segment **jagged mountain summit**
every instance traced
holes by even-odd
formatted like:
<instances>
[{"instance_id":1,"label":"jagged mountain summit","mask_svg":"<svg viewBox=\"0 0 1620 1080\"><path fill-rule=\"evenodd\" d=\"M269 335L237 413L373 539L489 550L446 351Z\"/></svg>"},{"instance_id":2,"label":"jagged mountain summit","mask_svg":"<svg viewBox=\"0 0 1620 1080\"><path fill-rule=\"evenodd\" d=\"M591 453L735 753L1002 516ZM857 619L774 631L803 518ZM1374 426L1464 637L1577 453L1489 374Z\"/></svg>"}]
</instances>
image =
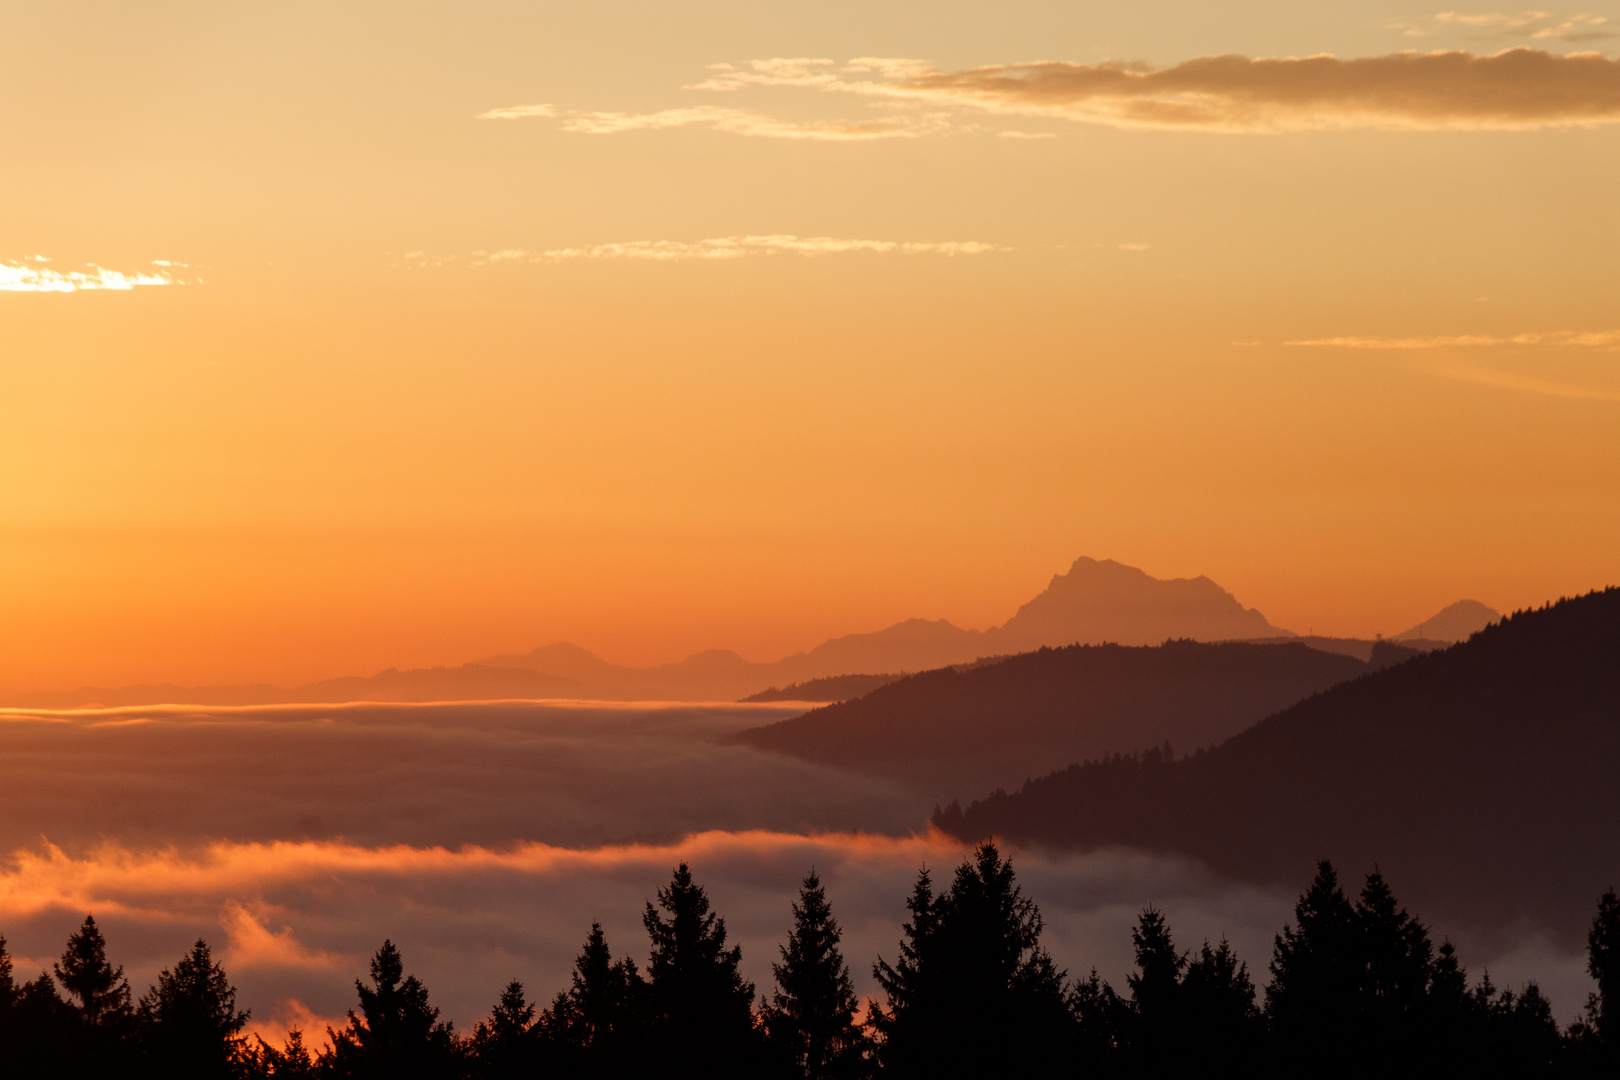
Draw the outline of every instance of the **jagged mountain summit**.
<instances>
[{"instance_id":1,"label":"jagged mountain summit","mask_svg":"<svg viewBox=\"0 0 1620 1080\"><path fill-rule=\"evenodd\" d=\"M1080 557L1066 574L1055 575L1044 591L1022 606L1004 625L985 632L985 638L999 652L1020 652L1045 646L1110 642L1122 645L1150 645L1173 639L1212 641L1291 636L1290 632L1273 626L1258 610L1247 608L1208 577L1156 579L1141 570L1117 562Z\"/></svg>"}]
</instances>

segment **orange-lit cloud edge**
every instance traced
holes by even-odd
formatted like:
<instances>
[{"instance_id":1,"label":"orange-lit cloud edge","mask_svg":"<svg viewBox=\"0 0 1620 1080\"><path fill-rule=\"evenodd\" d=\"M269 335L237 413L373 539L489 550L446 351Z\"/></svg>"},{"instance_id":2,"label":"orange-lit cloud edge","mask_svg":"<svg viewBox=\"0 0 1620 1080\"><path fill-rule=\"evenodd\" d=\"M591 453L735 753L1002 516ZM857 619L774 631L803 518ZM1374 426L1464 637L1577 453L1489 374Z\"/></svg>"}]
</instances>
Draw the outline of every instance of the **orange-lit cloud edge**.
<instances>
[{"instance_id":1,"label":"orange-lit cloud edge","mask_svg":"<svg viewBox=\"0 0 1620 1080\"><path fill-rule=\"evenodd\" d=\"M1598 53L1557 54L1521 46L1485 55L1461 51L1403 52L1367 58L1204 56L1163 67L1121 62L1034 61L941 72L924 61L896 58L857 58L841 65L823 58L753 60L744 66L712 65L713 75L685 89L729 94L762 86L862 95L889 112L864 120L789 120L731 106L695 105L635 113L562 109L550 103L496 107L478 115L482 120L557 119L564 131L598 135L696 126L743 136L837 142L908 138L966 130L955 118L960 110L1000 116L1043 117L1119 128L1244 133L1322 130L1516 130L1620 123L1620 64Z\"/></svg>"}]
</instances>

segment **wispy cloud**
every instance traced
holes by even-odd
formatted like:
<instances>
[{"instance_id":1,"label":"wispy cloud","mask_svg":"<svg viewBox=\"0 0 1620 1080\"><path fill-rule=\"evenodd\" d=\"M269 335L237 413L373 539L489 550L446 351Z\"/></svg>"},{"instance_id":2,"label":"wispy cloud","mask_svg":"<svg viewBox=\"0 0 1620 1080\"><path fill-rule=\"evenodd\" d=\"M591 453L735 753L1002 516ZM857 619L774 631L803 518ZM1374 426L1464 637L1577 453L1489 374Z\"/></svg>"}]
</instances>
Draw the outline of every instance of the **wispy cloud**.
<instances>
[{"instance_id":1,"label":"wispy cloud","mask_svg":"<svg viewBox=\"0 0 1620 1080\"><path fill-rule=\"evenodd\" d=\"M897 84L897 89L937 103L951 101L995 113L1051 116L1118 127L1243 132L1364 128L1424 130L1447 129L1520 129L1620 122L1620 64L1594 53L1563 56L1519 47L1487 56L1462 52L1406 53L1346 60L1325 56L1260 60L1231 55L1196 58L1164 69L1117 63L1044 62L994 66L916 76Z\"/></svg>"},{"instance_id":2,"label":"wispy cloud","mask_svg":"<svg viewBox=\"0 0 1620 1080\"><path fill-rule=\"evenodd\" d=\"M220 923L226 934L227 946L223 959L231 968L261 968L331 969L354 962L354 956L307 948L296 941L291 927L285 925L278 931L272 931L263 923L267 913L265 904L256 904L257 913L235 900L225 900L221 910Z\"/></svg>"},{"instance_id":3,"label":"wispy cloud","mask_svg":"<svg viewBox=\"0 0 1620 1080\"><path fill-rule=\"evenodd\" d=\"M896 241L830 237L801 237L789 234L727 236L694 241L642 240L548 249L511 248L477 252L466 262L474 267L510 263L552 263L578 259L627 259L660 262L695 260L730 260L756 255L793 254L810 257L854 253L930 255L954 256L980 254L1010 249L978 241ZM445 265L455 260L414 251L403 257L419 266Z\"/></svg>"},{"instance_id":4,"label":"wispy cloud","mask_svg":"<svg viewBox=\"0 0 1620 1080\"><path fill-rule=\"evenodd\" d=\"M1571 331L1523 333L1508 336L1483 334L1397 337L1351 336L1285 341L1286 346L1372 350L1396 350L1400 351L1542 345L1600 349L1620 349L1620 331L1575 332Z\"/></svg>"},{"instance_id":5,"label":"wispy cloud","mask_svg":"<svg viewBox=\"0 0 1620 1080\"><path fill-rule=\"evenodd\" d=\"M1492 388L1546 396L1583 400L1612 402L1620 400L1620 390L1578 385L1510 372L1494 371L1468 366L1454 366L1440 369L1436 372L1446 378Z\"/></svg>"},{"instance_id":6,"label":"wispy cloud","mask_svg":"<svg viewBox=\"0 0 1620 1080\"><path fill-rule=\"evenodd\" d=\"M44 256L34 255L15 262L0 262L0 292L63 293L99 290L127 291L139 286L171 285L177 283L169 268L182 265L163 260L154 261L153 265L164 268L152 271L120 272L93 265L82 271L64 271L45 265L53 261Z\"/></svg>"},{"instance_id":7,"label":"wispy cloud","mask_svg":"<svg viewBox=\"0 0 1620 1080\"><path fill-rule=\"evenodd\" d=\"M507 107L482 114L485 119L556 116L565 131L594 135L697 126L744 136L846 142L987 131L982 125L957 122L962 113L1039 117L1124 128L1226 132L1357 129L1416 130L1513 130L1620 123L1620 64L1594 52L1561 55L1522 46L1484 55L1462 51L1406 52L1367 58L1205 56L1161 68L1134 62L1038 61L942 72L923 60L861 57L843 64L821 58L753 60L743 65L719 64L687 90L727 94L768 89L861 96L882 113L866 119L789 120L748 108L697 105L646 112L559 111L548 105ZM1444 14L1434 24L1476 25L1525 37L1577 40L1577 35L1605 35L1599 15L1554 21L1537 13L1516 16ZM1050 133L1003 130L990 133L1007 138L1049 137Z\"/></svg>"},{"instance_id":8,"label":"wispy cloud","mask_svg":"<svg viewBox=\"0 0 1620 1080\"><path fill-rule=\"evenodd\" d=\"M553 117L558 114L551 104L527 104L493 109L478 115L477 119L488 120L511 120L541 117Z\"/></svg>"},{"instance_id":9,"label":"wispy cloud","mask_svg":"<svg viewBox=\"0 0 1620 1080\"><path fill-rule=\"evenodd\" d=\"M549 105L501 107L479 115L481 119L518 119L528 117L560 117L562 130L574 133L600 135L637 131L700 127L737 135L792 140L834 142L863 142L901 138L915 138L942 130L946 123L942 117L923 114L911 114L863 120L795 121L782 119L747 110L714 106L695 106L638 113L583 111L558 112Z\"/></svg>"},{"instance_id":10,"label":"wispy cloud","mask_svg":"<svg viewBox=\"0 0 1620 1080\"><path fill-rule=\"evenodd\" d=\"M1608 18L1594 14L1581 14L1565 17L1542 11L1529 10L1517 13L1489 12L1485 13L1441 12L1428 19L1419 21L1398 21L1391 26L1410 38L1461 32L1475 38L1546 40L1581 42L1611 39L1618 35L1608 27Z\"/></svg>"}]
</instances>

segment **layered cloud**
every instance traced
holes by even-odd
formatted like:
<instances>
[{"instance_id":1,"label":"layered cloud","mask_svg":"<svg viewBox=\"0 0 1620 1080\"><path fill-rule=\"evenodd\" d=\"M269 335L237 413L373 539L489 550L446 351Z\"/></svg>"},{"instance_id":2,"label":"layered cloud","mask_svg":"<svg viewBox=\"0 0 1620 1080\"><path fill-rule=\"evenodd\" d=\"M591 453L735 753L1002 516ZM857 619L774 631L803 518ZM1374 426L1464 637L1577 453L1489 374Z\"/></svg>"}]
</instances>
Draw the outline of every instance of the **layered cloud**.
<instances>
[{"instance_id":1,"label":"layered cloud","mask_svg":"<svg viewBox=\"0 0 1620 1080\"><path fill-rule=\"evenodd\" d=\"M754 60L742 66L721 64L687 90L725 94L768 90L863 96L874 113L860 120L786 120L755 110L727 106L695 105L640 113L560 111L549 105L514 106L488 110L481 118L557 117L565 131L596 135L695 126L747 136L835 141L864 141L986 129L964 116L1038 117L1123 128L1236 132L1363 129L1404 130L1517 130L1609 124L1620 120L1620 64L1594 52L1563 55L1522 47L1484 55L1461 51L1405 52L1368 58L1206 56L1159 68L1142 63L1041 61L941 71L920 60L861 57L843 64L820 58ZM1543 25L1541 14L1468 16L1451 13L1439 19L1573 41L1577 33L1605 34L1598 16ZM994 131L1010 138L1044 137L1050 132Z\"/></svg>"},{"instance_id":2,"label":"layered cloud","mask_svg":"<svg viewBox=\"0 0 1620 1080\"><path fill-rule=\"evenodd\" d=\"M0 292L63 293L86 291L128 291L138 287L176 284L170 268L175 264L165 261L155 261L156 270L120 272L93 265L82 271L60 270L48 265L52 260L44 256L34 255L12 262L0 261Z\"/></svg>"},{"instance_id":3,"label":"layered cloud","mask_svg":"<svg viewBox=\"0 0 1620 1080\"><path fill-rule=\"evenodd\" d=\"M1520 129L1612 123L1620 119L1620 64L1596 54L1561 56L1520 47L1485 56L1463 52L1403 53L1355 60L1324 56L1262 60L1232 55L1197 58L1164 68L1108 63L1044 62L994 66L913 76L896 87L935 102L951 101L996 113L1049 116L1120 127L1243 132L1367 128L1390 129Z\"/></svg>"},{"instance_id":4,"label":"layered cloud","mask_svg":"<svg viewBox=\"0 0 1620 1080\"><path fill-rule=\"evenodd\" d=\"M922 824L936 796L718 742L715 736L794 711L780 706L672 707L491 703L479 705L373 705L0 712L0 786L9 798L0 823L0 926L25 978L46 966L87 911L104 926L111 955L140 990L200 936L214 945L260 1030L315 1029L353 1005L353 982L384 937L394 939L447 1015L463 1027L487 1012L505 982L518 977L542 1001L561 988L592 920L602 921L615 954L646 958L641 909L679 861L688 861L743 950L744 972L766 988L798 884L813 865L827 884L859 990L872 993L871 960L894 954L910 883L924 865L943 883L966 849ZM1165 910L1182 945L1226 934L1262 981L1273 935L1289 916L1293 892L1223 882L1188 861L1120 850L1078 854L1014 851L1019 879L1042 908L1052 954L1075 974L1095 968L1118 985L1131 965L1129 926L1147 903ZM1565 1019L1588 990L1581 957L1530 936L1495 943L1463 942L1464 958L1509 985L1537 976Z\"/></svg>"}]
</instances>

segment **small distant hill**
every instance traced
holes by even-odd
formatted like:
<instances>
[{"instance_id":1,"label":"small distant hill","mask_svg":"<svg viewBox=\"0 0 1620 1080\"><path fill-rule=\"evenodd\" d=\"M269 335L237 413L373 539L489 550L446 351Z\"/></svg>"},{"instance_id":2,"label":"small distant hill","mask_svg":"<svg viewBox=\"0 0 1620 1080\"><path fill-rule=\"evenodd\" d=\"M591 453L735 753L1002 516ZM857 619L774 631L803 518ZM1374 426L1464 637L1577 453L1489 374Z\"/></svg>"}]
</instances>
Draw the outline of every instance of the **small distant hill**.
<instances>
[{"instance_id":1,"label":"small distant hill","mask_svg":"<svg viewBox=\"0 0 1620 1080\"><path fill-rule=\"evenodd\" d=\"M1421 623L1395 636L1398 641L1427 639L1454 642L1462 641L1500 619L1500 613L1484 604L1474 600L1462 600L1448 606Z\"/></svg>"},{"instance_id":2,"label":"small distant hill","mask_svg":"<svg viewBox=\"0 0 1620 1080\"><path fill-rule=\"evenodd\" d=\"M791 684L785 687L768 689L741 699L743 703L765 703L782 701L835 702L856 698L902 677L897 674L877 674L873 675L842 675Z\"/></svg>"},{"instance_id":3,"label":"small distant hill","mask_svg":"<svg viewBox=\"0 0 1620 1080\"><path fill-rule=\"evenodd\" d=\"M1177 760L1158 754L1110 757L1067 768L935 817L939 827L967 839L995 834L1020 842L1079 848L1124 845L1193 857L1230 876L1282 886L1300 879L1320 857L1355 869L1377 866L1424 912L1470 926L1499 928L1528 919L1572 941L1585 926L1594 897L1620 880L1620 590L1610 589L1506 618L1448 649L1414 657L1294 704L1204 753Z\"/></svg>"},{"instance_id":4,"label":"small distant hill","mask_svg":"<svg viewBox=\"0 0 1620 1080\"><path fill-rule=\"evenodd\" d=\"M986 790L1050 771L1057 765L1103 754L1154 746L1166 741L1189 748L1217 743L1276 710L1369 670L1361 661L1292 644L1268 645L1174 641L1156 646L1088 645L1039 650L964 669L945 668L904 677L854 699L732 736L737 742L822 763L906 779L941 797Z\"/></svg>"}]
</instances>

